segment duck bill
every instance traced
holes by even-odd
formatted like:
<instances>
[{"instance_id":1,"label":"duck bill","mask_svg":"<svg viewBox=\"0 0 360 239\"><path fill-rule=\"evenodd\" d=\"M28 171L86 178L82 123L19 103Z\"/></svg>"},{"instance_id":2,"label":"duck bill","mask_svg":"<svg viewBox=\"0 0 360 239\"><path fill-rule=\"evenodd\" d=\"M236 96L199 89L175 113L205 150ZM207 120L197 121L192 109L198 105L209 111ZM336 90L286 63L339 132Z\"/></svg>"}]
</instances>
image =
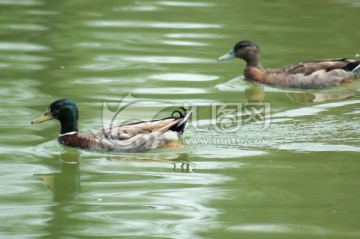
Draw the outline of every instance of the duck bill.
<instances>
[{"instance_id":1,"label":"duck bill","mask_svg":"<svg viewBox=\"0 0 360 239\"><path fill-rule=\"evenodd\" d=\"M36 124L41 123L48 120L53 119L53 118L49 111L45 112L45 114L35 119L30 123L32 124Z\"/></svg>"},{"instance_id":2,"label":"duck bill","mask_svg":"<svg viewBox=\"0 0 360 239\"><path fill-rule=\"evenodd\" d=\"M236 57L236 55L234 51L235 50L232 50L226 54L222 56L217 59L219 61L226 61L232 59Z\"/></svg>"}]
</instances>

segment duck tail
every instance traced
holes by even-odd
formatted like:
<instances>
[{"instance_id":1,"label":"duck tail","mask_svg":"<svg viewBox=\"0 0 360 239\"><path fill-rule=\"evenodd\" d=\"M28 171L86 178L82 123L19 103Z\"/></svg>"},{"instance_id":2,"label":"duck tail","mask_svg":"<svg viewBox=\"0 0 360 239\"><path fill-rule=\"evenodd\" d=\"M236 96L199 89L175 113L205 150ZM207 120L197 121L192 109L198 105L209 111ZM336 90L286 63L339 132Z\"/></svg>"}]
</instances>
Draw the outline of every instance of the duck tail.
<instances>
[{"instance_id":1,"label":"duck tail","mask_svg":"<svg viewBox=\"0 0 360 239\"><path fill-rule=\"evenodd\" d=\"M353 70L354 74L358 77L360 76L360 62L358 62L358 64Z\"/></svg>"},{"instance_id":2,"label":"duck tail","mask_svg":"<svg viewBox=\"0 0 360 239\"><path fill-rule=\"evenodd\" d=\"M360 76L360 61L356 61L352 62L348 64L344 67L343 68L344 70L353 72L355 76L358 76L356 77Z\"/></svg>"},{"instance_id":3,"label":"duck tail","mask_svg":"<svg viewBox=\"0 0 360 239\"><path fill-rule=\"evenodd\" d=\"M185 108L181 107L180 108L183 112L176 110L172 113L172 117L179 122L176 123L178 124L173 125L169 130L181 133L181 134L183 133L186 126L186 124L188 120L192 113L192 111L190 110L186 110ZM175 114L179 114L179 116L174 116Z\"/></svg>"}]
</instances>

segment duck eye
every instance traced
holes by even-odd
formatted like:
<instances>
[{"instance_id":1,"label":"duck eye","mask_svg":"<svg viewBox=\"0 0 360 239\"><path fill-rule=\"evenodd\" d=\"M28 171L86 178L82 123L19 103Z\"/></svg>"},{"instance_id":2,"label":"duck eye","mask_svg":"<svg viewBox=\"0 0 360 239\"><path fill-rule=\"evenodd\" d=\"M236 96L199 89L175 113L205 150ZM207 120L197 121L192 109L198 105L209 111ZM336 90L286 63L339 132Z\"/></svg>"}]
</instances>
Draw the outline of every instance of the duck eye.
<instances>
[{"instance_id":1,"label":"duck eye","mask_svg":"<svg viewBox=\"0 0 360 239\"><path fill-rule=\"evenodd\" d=\"M50 109L49 109L43 114L45 115L49 115L50 113Z\"/></svg>"}]
</instances>

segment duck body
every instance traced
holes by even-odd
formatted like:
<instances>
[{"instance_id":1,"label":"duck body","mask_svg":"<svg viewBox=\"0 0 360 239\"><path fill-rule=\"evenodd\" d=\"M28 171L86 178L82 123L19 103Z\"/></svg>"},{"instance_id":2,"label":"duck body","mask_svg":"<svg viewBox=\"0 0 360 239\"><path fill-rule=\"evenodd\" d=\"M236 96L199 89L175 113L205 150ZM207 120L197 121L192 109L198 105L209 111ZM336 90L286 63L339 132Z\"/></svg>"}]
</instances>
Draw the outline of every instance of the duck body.
<instances>
[{"instance_id":1,"label":"duck body","mask_svg":"<svg viewBox=\"0 0 360 239\"><path fill-rule=\"evenodd\" d=\"M61 125L61 131L58 139L59 143L71 147L89 150L116 151L121 152L139 152L148 150L158 148L181 138L185 128L186 124L191 112L184 110L184 112L176 111L170 117L162 119L147 121L134 122L126 124L114 126L110 128L87 133L78 133L78 111L74 102L68 99L62 99L53 102L43 116L32 121L32 124L40 123L54 118L59 120ZM176 112L180 116L174 116Z\"/></svg>"},{"instance_id":2,"label":"duck body","mask_svg":"<svg viewBox=\"0 0 360 239\"><path fill-rule=\"evenodd\" d=\"M290 65L277 69L265 69L261 66L260 59L260 50L256 44L248 40L244 40L237 43L229 53L219 58L218 61L225 61L236 57L242 59L247 63L244 71L244 75L247 80L254 81L262 84L269 85L293 88L306 89L315 89L334 86L344 84L360 76L360 61L344 58L340 59L322 60L318 60L308 61Z\"/></svg>"}]
</instances>

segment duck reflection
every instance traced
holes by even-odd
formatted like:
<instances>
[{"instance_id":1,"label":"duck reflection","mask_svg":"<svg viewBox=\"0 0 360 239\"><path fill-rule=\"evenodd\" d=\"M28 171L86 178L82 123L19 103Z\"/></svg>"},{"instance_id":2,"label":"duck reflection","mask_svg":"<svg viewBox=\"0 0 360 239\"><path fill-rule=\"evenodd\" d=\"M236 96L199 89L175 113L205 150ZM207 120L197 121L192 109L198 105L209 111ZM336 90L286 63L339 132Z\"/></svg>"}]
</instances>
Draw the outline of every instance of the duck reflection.
<instances>
[{"instance_id":1,"label":"duck reflection","mask_svg":"<svg viewBox=\"0 0 360 239\"><path fill-rule=\"evenodd\" d=\"M51 191L53 200L56 201L61 202L74 200L81 190L80 181L80 152L74 149L69 149L67 152L60 154L61 169L60 172L44 174L33 174L38 178L42 179L47 188ZM178 154L162 152L160 153L149 153L135 154L117 155L113 155L106 157L108 161L120 162L147 163L160 163L172 165L173 172L182 172L186 173L193 172L193 165L188 158L188 153L183 152Z\"/></svg>"},{"instance_id":2,"label":"duck reflection","mask_svg":"<svg viewBox=\"0 0 360 239\"><path fill-rule=\"evenodd\" d=\"M170 153L162 152L160 153L151 153L133 154L124 156L120 156L114 155L107 157L107 160L117 162L124 162L128 161L136 163L152 163L173 164L173 172L179 172L188 173L193 172L194 168L194 164L189 160L189 154L184 152L180 153L176 153L172 152Z\"/></svg>"},{"instance_id":3,"label":"duck reflection","mask_svg":"<svg viewBox=\"0 0 360 239\"><path fill-rule=\"evenodd\" d=\"M345 83L338 87L322 90L300 91L295 91L287 92L286 95L292 102L297 103L303 104L308 103L317 103L329 101L333 101L340 100L352 97L359 97L360 81L353 81ZM255 83L251 83L249 87L245 89L244 94L248 102L262 102L265 97L265 93L264 86Z\"/></svg>"},{"instance_id":4,"label":"duck reflection","mask_svg":"<svg viewBox=\"0 0 360 239\"><path fill-rule=\"evenodd\" d=\"M308 92L293 92L287 93L287 95L292 102L297 103L317 103L329 101L333 101L340 100L357 96L358 92L351 90L341 90L337 91L333 90L335 91L328 91Z\"/></svg>"},{"instance_id":5,"label":"duck reflection","mask_svg":"<svg viewBox=\"0 0 360 239\"><path fill-rule=\"evenodd\" d=\"M244 90L244 93L246 98L248 102L262 102L265 96L264 86L259 84L253 83L251 83L249 87Z\"/></svg>"},{"instance_id":6,"label":"duck reflection","mask_svg":"<svg viewBox=\"0 0 360 239\"><path fill-rule=\"evenodd\" d=\"M189 172L193 172L193 168L191 166L192 164L188 162L182 162L181 164L180 162L180 166L179 168L181 173L182 172L189 173ZM177 167L179 166L176 163L172 164L174 165L173 171L175 172L178 171Z\"/></svg>"},{"instance_id":7,"label":"duck reflection","mask_svg":"<svg viewBox=\"0 0 360 239\"><path fill-rule=\"evenodd\" d=\"M71 151L60 154L61 171L56 173L40 174L35 174L35 176L42 179L47 188L51 191L53 200L58 202L74 200L80 191L80 167L79 169L80 161L80 152L72 150Z\"/></svg>"}]
</instances>

